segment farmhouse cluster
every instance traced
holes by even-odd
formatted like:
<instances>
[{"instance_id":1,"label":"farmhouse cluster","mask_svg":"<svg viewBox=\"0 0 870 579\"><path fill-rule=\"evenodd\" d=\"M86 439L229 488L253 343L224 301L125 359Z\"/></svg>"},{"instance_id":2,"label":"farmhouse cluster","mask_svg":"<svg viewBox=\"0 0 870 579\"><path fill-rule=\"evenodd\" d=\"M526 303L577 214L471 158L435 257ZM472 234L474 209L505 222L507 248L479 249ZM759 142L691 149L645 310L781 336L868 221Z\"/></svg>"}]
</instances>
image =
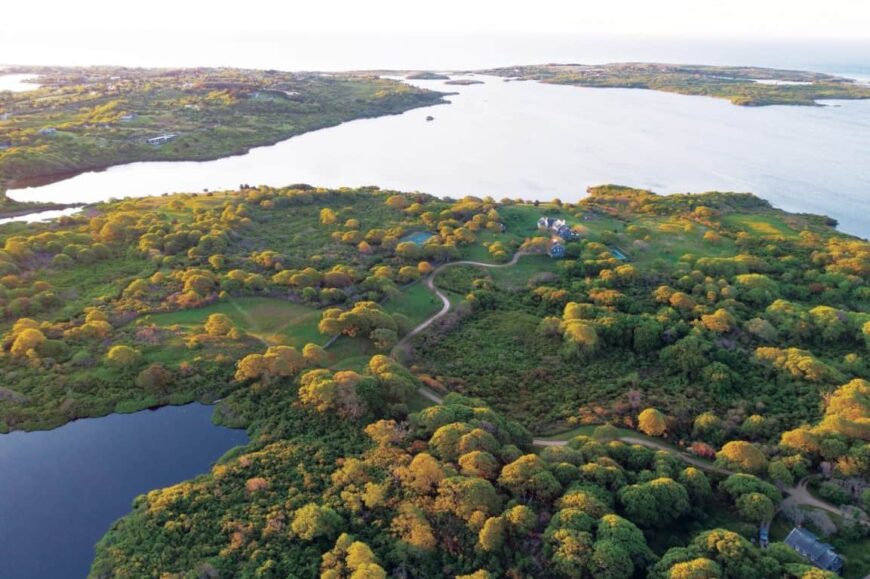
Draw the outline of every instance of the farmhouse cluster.
<instances>
[{"instance_id":1,"label":"farmhouse cluster","mask_svg":"<svg viewBox=\"0 0 870 579\"><path fill-rule=\"evenodd\" d=\"M562 258L565 254L565 242L576 240L579 236L578 232L573 231L564 219L559 219L552 217L545 216L540 218L537 223L539 230L551 232L552 236L548 245L548 255L553 258Z\"/></svg>"}]
</instances>

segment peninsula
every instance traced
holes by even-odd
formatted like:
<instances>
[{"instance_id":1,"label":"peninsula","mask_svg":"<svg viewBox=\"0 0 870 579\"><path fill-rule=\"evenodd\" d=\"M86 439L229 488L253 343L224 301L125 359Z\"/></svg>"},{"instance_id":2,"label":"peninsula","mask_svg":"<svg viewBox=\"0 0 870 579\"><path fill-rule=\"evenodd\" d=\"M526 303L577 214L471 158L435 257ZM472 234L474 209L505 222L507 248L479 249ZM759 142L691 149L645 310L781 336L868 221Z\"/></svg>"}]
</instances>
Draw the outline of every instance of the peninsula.
<instances>
[{"instance_id":1,"label":"peninsula","mask_svg":"<svg viewBox=\"0 0 870 579\"><path fill-rule=\"evenodd\" d=\"M289 73L271 70L262 71L235 69L139 69L108 67L67 68L59 67L12 67L5 74L32 74L40 87L32 91L18 92L0 91L0 187L16 188L55 181L83 172L136 161L208 160L246 152L250 148L274 143L299 134L355 119L400 113L410 109L442 102L441 94L368 74Z\"/></svg>"},{"instance_id":2,"label":"peninsula","mask_svg":"<svg viewBox=\"0 0 870 579\"><path fill-rule=\"evenodd\" d=\"M795 105L818 105L818 101L829 99L870 99L870 85L859 83L852 79L828 74L754 67L685 65L646 63L613 63L597 65L569 64L554 64L505 67L475 72L499 76L514 80L535 80L547 83L600 88L634 88L676 93L685 95L708 96L726 99L739 106Z\"/></svg>"}]
</instances>

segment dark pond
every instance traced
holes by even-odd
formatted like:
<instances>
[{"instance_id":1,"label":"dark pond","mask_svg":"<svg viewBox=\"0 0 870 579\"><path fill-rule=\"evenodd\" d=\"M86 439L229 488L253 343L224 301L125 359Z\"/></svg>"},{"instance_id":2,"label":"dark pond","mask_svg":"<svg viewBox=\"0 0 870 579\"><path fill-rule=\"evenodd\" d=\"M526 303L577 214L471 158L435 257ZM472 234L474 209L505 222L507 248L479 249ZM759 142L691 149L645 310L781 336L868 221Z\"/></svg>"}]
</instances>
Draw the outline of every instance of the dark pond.
<instances>
[{"instance_id":1,"label":"dark pond","mask_svg":"<svg viewBox=\"0 0 870 579\"><path fill-rule=\"evenodd\" d=\"M0 435L0 578L29 579L77 578L87 576L94 553L94 546L116 520L129 512L134 497L147 491L176 483L208 471L213 462L229 449L247 442L246 432L214 426L211 421L212 407L198 404L76 421L54 430Z\"/></svg>"}]
</instances>

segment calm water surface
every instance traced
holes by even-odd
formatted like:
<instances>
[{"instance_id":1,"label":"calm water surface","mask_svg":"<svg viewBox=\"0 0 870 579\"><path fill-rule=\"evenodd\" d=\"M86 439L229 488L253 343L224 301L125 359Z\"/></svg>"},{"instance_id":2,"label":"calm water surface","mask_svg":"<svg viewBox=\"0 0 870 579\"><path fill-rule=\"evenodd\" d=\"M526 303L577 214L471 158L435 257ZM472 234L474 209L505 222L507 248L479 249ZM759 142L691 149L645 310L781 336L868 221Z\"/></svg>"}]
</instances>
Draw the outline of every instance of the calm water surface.
<instances>
[{"instance_id":1,"label":"calm water surface","mask_svg":"<svg viewBox=\"0 0 870 579\"><path fill-rule=\"evenodd\" d=\"M451 104L418 109L396 116L360 120L298 136L273 146L254 149L249 154L208 162L134 163L40 187L22 189L12 193L17 199L68 202L89 202L115 197L154 195L166 192L233 188L242 183L280 186L301 181L324 186L370 185L456 197L467 194L547 200L557 197L573 201L581 197L589 185L612 183L648 188L660 193L718 191L751 191L787 210L827 214L839 220L843 231L869 237L870 225L870 101L839 101L823 107L738 107L720 99L677 95L644 90L580 88L486 78L483 85L449 86L440 81L415 81L419 86L460 93L450 97Z\"/></svg>"},{"instance_id":2,"label":"calm water surface","mask_svg":"<svg viewBox=\"0 0 870 579\"><path fill-rule=\"evenodd\" d=\"M29 74L7 74L3 75L0 75L0 91L23 92L37 89L40 85L35 83L27 82L29 79L33 79L35 75Z\"/></svg>"},{"instance_id":3,"label":"calm water surface","mask_svg":"<svg viewBox=\"0 0 870 579\"><path fill-rule=\"evenodd\" d=\"M0 218L0 225L17 221L21 222L30 223L49 221L66 215L71 215L81 210L82 209L78 207L64 209L40 211L7 218Z\"/></svg>"},{"instance_id":4,"label":"calm water surface","mask_svg":"<svg viewBox=\"0 0 870 579\"><path fill-rule=\"evenodd\" d=\"M94 553L94 545L108 530L114 521L128 513L134 497L155 488L165 487L208 471L214 461L230 448L248 442L244 431L222 428L211 424L212 407L192 403L186 406L76 421L54 430L0 435L0 576L4 579L73 579L87 576Z\"/></svg>"}]
</instances>

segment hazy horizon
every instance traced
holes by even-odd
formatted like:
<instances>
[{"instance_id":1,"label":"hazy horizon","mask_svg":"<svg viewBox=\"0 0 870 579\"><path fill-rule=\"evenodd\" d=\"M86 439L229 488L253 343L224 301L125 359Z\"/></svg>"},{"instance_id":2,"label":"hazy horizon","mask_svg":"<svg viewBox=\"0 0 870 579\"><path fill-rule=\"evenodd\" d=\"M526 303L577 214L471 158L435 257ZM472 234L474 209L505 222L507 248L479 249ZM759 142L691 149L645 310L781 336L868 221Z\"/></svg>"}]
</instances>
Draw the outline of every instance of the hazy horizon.
<instances>
[{"instance_id":1,"label":"hazy horizon","mask_svg":"<svg viewBox=\"0 0 870 579\"><path fill-rule=\"evenodd\" d=\"M862 56L870 53L870 40L839 40L666 38L653 36L494 33L490 34L344 34L314 33L287 35L283 33L244 33L236 34L196 32L185 34L182 39L162 39L156 44L146 32L103 32L69 38L69 47L60 52L45 44L44 39L22 34L0 37L1 66L89 66L106 65L136 67L222 67L322 71L404 69L472 70L491 67L554 62L596 64L611 62L641 61L686 64L741 65L799 69L870 77L870 59ZM53 33L54 41L60 42L68 33Z\"/></svg>"}]
</instances>

